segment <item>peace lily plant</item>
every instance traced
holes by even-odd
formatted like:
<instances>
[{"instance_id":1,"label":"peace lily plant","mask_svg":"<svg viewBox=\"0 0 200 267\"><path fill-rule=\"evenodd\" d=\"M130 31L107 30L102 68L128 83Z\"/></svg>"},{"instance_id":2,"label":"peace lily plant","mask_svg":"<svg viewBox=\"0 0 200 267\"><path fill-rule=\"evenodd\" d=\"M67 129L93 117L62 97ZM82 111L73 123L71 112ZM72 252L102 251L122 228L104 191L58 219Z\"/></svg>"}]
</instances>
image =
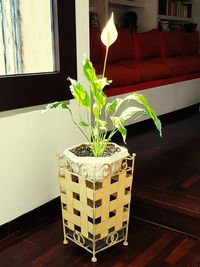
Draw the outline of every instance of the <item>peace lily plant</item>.
<instances>
[{"instance_id":1,"label":"peace lily plant","mask_svg":"<svg viewBox=\"0 0 200 267\"><path fill-rule=\"evenodd\" d=\"M81 132L83 134L92 150L94 157L101 157L114 134L119 131L121 134L124 142L126 141L127 131L125 127L125 123L128 119L133 118L136 120L143 116L149 115L152 118L155 125L161 136L161 124L152 108L144 96L138 93L133 93L127 96L123 99L118 98L107 104L107 97L103 90L105 86L109 85L112 81L108 80L105 76L106 65L108 53L110 46L116 41L118 34L114 23L113 14L101 34L101 41L106 47L106 51L103 69L103 73L101 78L98 77L91 61L85 56L83 60L83 72L89 84L91 92L91 97L90 95L79 82L71 78L68 78L71 84L69 88L72 94L76 100L79 107L79 121L75 121L72 112L67 103L63 102L56 102L46 105L45 111L56 108L67 109L72 120L75 125ZM81 106L84 108L87 115L87 121L83 120L81 114ZM109 133L108 129L108 120L110 119L113 127ZM90 125L90 113L93 118L93 123Z\"/></svg>"}]
</instances>

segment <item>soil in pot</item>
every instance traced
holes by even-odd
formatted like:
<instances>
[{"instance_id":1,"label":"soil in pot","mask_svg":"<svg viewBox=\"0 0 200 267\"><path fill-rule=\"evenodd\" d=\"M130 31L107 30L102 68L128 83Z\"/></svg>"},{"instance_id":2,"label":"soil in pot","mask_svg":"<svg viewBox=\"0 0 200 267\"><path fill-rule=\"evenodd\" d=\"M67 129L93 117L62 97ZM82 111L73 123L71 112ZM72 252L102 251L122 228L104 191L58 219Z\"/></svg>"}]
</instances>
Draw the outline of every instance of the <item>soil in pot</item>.
<instances>
[{"instance_id":1,"label":"soil in pot","mask_svg":"<svg viewBox=\"0 0 200 267\"><path fill-rule=\"evenodd\" d=\"M72 153L79 157L94 157L92 150L90 146L86 144L81 144L81 145L70 150ZM102 156L103 157L107 157L112 156L116 153L121 151L121 149L113 144L111 143L109 144L108 144Z\"/></svg>"}]
</instances>

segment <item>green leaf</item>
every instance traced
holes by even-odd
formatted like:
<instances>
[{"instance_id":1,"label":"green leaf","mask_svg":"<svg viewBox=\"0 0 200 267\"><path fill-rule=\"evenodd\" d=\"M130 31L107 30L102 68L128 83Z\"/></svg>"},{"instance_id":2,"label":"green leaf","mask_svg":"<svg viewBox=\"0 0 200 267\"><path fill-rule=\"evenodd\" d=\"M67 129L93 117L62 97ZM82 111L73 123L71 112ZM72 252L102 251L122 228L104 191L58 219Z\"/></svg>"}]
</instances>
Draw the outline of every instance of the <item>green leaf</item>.
<instances>
[{"instance_id":1,"label":"green leaf","mask_svg":"<svg viewBox=\"0 0 200 267\"><path fill-rule=\"evenodd\" d=\"M93 113L96 120L100 117L100 114L101 110L99 106L100 105L98 105L95 103L94 102L93 109Z\"/></svg>"},{"instance_id":2,"label":"green leaf","mask_svg":"<svg viewBox=\"0 0 200 267\"><path fill-rule=\"evenodd\" d=\"M132 94L132 95L134 99L134 100L140 104L141 104L145 107L146 111L148 114L153 120L156 127L159 132L159 133L162 138L162 126L160 121L157 117L155 113L145 97L144 96L144 95L136 93Z\"/></svg>"},{"instance_id":3,"label":"green leaf","mask_svg":"<svg viewBox=\"0 0 200 267\"><path fill-rule=\"evenodd\" d=\"M125 103L125 99L118 99L118 102L116 108L116 112L124 101Z\"/></svg>"},{"instance_id":4,"label":"green leaf","mask_svg":"<svg viewBox=\"0 0 200 267\"><path fill-rule=\"evenodd\" d=\"M162 128L160 120L157 117L155 113L145 97L144 96L144 95L136 93L134 93L129 95L120 101L119 101L117 106L116 107L116 111L125 101L129 101L132 100L141 105L145 107L146 112L143 113L144 116L147 113L153 120L156 127L159 132L160 136L162 136Z\"/></svg>"},{"instance_id":5,"label":"green leaf","mask_svg":"<svg viewBox=\"0 0 200 267\"><path fill-rule=\"evenodd\" d=\"M124 121L123 118L117 117L111 117L111 121L112 121L114 127L118 129L122 136L124 143L126 143L126 139L127 131L124 125Z\"/></svg>"},{"instance_id":6,"label":"green leaf","mask_svg":"<svg viewBox=\"0 0 200 267\"><path fill-rule=\"evenodd\" d=\"M99 122L99 128L102 130L107 130L107 126L106 128L107 124L107 121L102 120L98 119L97 121Z\"/></svg>"},{"instance_id":7,"label":"green leaf","mask_svg":"<svg viewBox=\"0 0 200 267\"><path fill-rule=\"evenodd\" d=\"M106 96L103 91L103 90L105 86L110 84L110 82L105 78L98 79L96 75L96 73L91 61L85 56L84 55L83 66L83 71L86 78L90 84L90 86L92 94L94 100L93 113L95 117L95 118L99 118L103 108L106 104L107 97Z\"/></svg>"},{"instance_id":8,"label":"green leaf","mask_svg":"<svg viewBox=\"0 0 200 267\"><path fill-rule=\"evenodd\" d=\"M73 95L78 103L78 104L84 106L88 111L90 108L90 98L87 92L81 84L77 81L73 79L69 78L68 78L71 83L70 88L70 90Z\"/></svg>"},{"instance_id":9,"label":"green leaf","mask_svg":"<svg viewBox=\"0 0 200 267\"><path fill-rule=\"evenodd\" d=\"M128 108L124 110L120 116L120 117L124 119L124 121L128 120L130 118L134 115L139 112L143 112L144 110L144 109L136 107L128 107Z\"/></svg>"},{"instance_id":10,"label":"green leaf","mask_svg":"<svg viewBox=\"0 0 200 267\"><path fill-rule=\"evenodd\" d=\"M95 118L99 118L101 114L102 110L106 103L107 98L103 91L100 89L98 85L94 85L93 83L94 88L95 86L95 91L96 91L94 95L93 93L94 102L93 109L93 113L95 117Z\"/></svg>"},{"instance_id":11,"label":"green leaf","mask_svg":"<svg viewBox=\"0 0 200 267\"><path fill-rule=\"evenodd\" d=\"M77 124L81 127L90 127L88 124L83 121L81 121Z\"/></svg>"},{"instance_id":12,"label":"green leaf","mask_svg":"<svg viewBox=\"0 0 200 267\"><path fill-rule=\"evenodd\" d=\"M50 103L46 106L42 112L43 112L43 113L48 111L52 109L58 108L65 109L69 109L69 108L67 104L62 102L56 102L58 101L51 103Z\"/></svg>"},{"instance_id":13,"label":"green leaf","mask_svg":"<svg viewBox=\"0 0 200 267\"><path fill-rule=\"evenodd\" d=\"M94 100L96 103L100 108L101 109L102 109L104 105L105 106L107 98L104 92L103 93L103 89L108 83L106 78L102 78L104 79L100 79L90 82L90 85L93 97L94 97Z\"/></svg>"},{"instance_id":14,"label":"green leaf","mask_svg":"<svg viewBox=\"0 0 200 267\"><path fill-rule=\"evenodd\" d=\"M91 61L85 56L87 55L84 55L83 62L83 71L84 75L89 82L92 82L99 79L97 77L96 75L96 72L93 66Z\"/></svg>"},{"instance_id":15,"label":"green leaf","mask_svg":"<svg viewBox=\"0 0 200 267\"><path fill-rule=\"evenodd\" d=\"M106 116L114 110L115 110L120 100L121 99L115 99L115 100L107 104L105 108L105 112Z\"/></svg>"},{"instance_id":16,"label":"green leaf","mask_svg":"<svg viewBox=\"0 0 200 267\"><path fill-rule=\"evenodd\" d=\"M98 85L98 88L99 86L101 90L103 90L105 86L110 84L111 82L112 81L108 81L107 78L104 77L104 78L99 79L94 81L95 84Z\"/></svg>"},{"instance_id":17,"label":"green leaf","mask_svg":"<svg viewBox=\"0 0 200 267\"><path fill-rule=\"evenodd\" d=\"M48 104L43 111L43 113L50 110L51 109L59 108L62 109L67 109L69 112L71 116L72 119L73 117L73 115L71 110L66 103L61 102L57 102L56 100L56 102Z\"/></svg>"}]
</instances>

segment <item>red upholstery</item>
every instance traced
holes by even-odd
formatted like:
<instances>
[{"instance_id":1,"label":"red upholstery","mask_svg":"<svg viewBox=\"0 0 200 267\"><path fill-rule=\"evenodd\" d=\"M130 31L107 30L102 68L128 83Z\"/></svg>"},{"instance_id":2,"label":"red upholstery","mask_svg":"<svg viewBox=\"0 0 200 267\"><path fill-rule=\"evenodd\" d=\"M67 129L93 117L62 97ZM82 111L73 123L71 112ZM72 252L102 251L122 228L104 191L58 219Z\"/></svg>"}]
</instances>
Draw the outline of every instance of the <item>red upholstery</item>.
<instances>
[{"instance_id":1,"label":"red upholstery","mask_svg":"<svg viewBox=\"0 0 200 267\"><path fill-rule=\"evenodd\" d=\"M184 33L179 31L167 32L160 32L155 29L145 33L137 33L133 34L127 29L121 29L119 32L118 40L112 45L109 51L108 62L106 70L106 74L107 78L113 81L111 85L105 88L106 94L110 96L130 92L136 90L140 90L149 88L196 78L200 78L200 64L199 45L199 41L197 32L189 33ZM104 59L102 54L106 52L102 50L104 45L100 45L100 34L95 30L91 32L93 40L91 40L91 58L98 74L102 73Z\"/></svg>"},{"instance_id":2,"label":"red upholstery","mask_svg":"<svg viewBox=\"0 0 200 267\"><path fill-rule=\"evenodd\" d=\"M118 32L118 37L115 43L110 47L108 55L108 63L112 63L118 61L118 60L129 59L133 59L132 39L132 34L130 30L128 29L119 29ZM104 61L104 58L106 50L105 46L102 43L101 47L103 58Z\"/></svg>"},{"instance_id":3,"label":"red upholstery","mask_svg":"<svg viewBox=\"0 0 200 267\"><path fill-rule=\"evenodd\" d=\"M196 32L189 33L185 33L183 34L184 42L185 45L184 46L185 49L184 52L186 55L191 55L198 54L199 52L199 39L198 32L194 31Z\"/></svg>"},{"instance_id":4,"label":"red upholstery","mask_svg":"<svg viewBox=\"0 0 200 267\"><path fill-rule=\"evenodd\" d=\"M168 57L170 58L164 57L159 57L161 58L155 58L150 60L155 63L162 64L164 66L168 67L169 71L170 69L169 76L174 77L172 76L185 75L188 73L186 65L184 61L181 61L176 58Z\"/></svg>"},{"instance_id":5,"label":"red upholstery","mask_svg":"<svg viewBox=\"0 0 200 267\"><path fill-rule=\"evenodd\" d=\"M138 33L133 36L133 43L135 51L135 58L138 59L146 59L154 57L158 57L161 56L161 44L160 33L157 29L153 29L153 30L146 32L142 33Z\"/></svg>"},{"instance_id":6,"label":"red upholstery","mask_svg":"<svg viewBox=\"0 0 200 267\"><path fill-rule=\"evenodd\" d=\"M171 57L179 55L183 55L185 50L184 45L183 35L181 31L171 31L169 32L162 32L161 35L161 44L162 56L165 57Z\"/></svg>"},{"instance_id":7,"label":"red upholstery","mask_svg":"<svg viewBox=\"0 0 200 267\"><path fill-rule=\"evenodd\" d=\"M134 60L129 60L125 61L119 61L119 64L122 65L127 66L125 67L133 69L138 69L141 79L142 82L147 81L149 81L169 77L169 70L166 66L152 62L149 60Z\"/></svg>"},{"instance_id":8,"label":"red upholstery","mask_svg":"<svg viewBox=\"0 0 200 267\"><path fill-rule=\"evenodd\" d=\"M96 63L101 62L101 47L100 34L99 30L95 28L91 28L90 31L90 61L91 59L92 63Z\"/></svg>"},{"instance_id":9,"label":"red upholstery","mask_svg":"<svg viewBox=\"0 0 200 267\"><path fill-rule=\"evenodd\" d=\"M189 56L178 56L177 58L180 62L181 60L183 65L184 63L185 67L186 65L187 71L189 74L194 73L200 72L200 55L193 55Z\"/></svg>"},{"instance_id":10,"label":"red upholstery","mask_svg":"<svg viewBox=\"0 0 200 267\"><path fill-rule=\"evenodd\" d=\"M110 80L112 80L112 82L111 86L113 87L127 85L138 83L141 81L140 77L140 73L138 69L134 67L135 68L128 68L125 66L121 65L117 63L112 63L114 64L108 64L106 68L105 76ZM94 65L96 70L97 75L102 73L102 65L98 64L99 65Z\"/></svg>"}]
</instances>

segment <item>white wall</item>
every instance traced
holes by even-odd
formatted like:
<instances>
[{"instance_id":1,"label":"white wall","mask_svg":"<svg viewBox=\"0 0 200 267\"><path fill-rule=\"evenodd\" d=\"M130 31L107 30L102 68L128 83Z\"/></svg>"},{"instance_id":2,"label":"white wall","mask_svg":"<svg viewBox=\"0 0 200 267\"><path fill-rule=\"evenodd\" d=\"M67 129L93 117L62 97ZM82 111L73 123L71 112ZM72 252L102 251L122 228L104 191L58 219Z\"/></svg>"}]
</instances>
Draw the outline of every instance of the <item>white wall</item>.
<instances>
[{"instance_id":1,"label":"white wall","mask_svg":"<svg viewBox=\"0 0 200 267\"><path fill-rule=\"evenodd\" d=\"M120 18L122 18L126 12L133 11L138 15L138 19L137 23L138 27L137 31L140 32L142 32L150 30L157 27L157 20L158 4L157 0L147 0L149 1L144 1L145 5L145 7L144 8L138 7L130 8L132 7L116 6L109 6L109 10L108 11L110 17L110 13L113 12L115 17L115 23L118 25L116 26L121 26L122 21L120 21Z\"/></svg>"},{"instance_id":2,"label":"white wall","mask_svg":"<svg viewBox=\"0 0 200 267\"><path fill-rule=\"evenodd\" d=\"M29 108L0 113L0 225L10 221L19 216L45 203L58 196L59 192L58 190L56 153L60 154L66 146L72 145L82 141L82 137L74 128L65 111L60 110L52 111L42 115L41 112L43 106ZM88 31L86 30L88 25L88 0L76 0L77 33L78 67L78 76L82 81L82 76L80 71L82 60L82 52L88 53ZM73 111L76 111L73 99L69 104Z\"/></svg>"},{"instance_id":3,"label":"white wall","mask_svg":"<svg viewBox=\"0 0 200 267\"><path fill-rule=\"evenodd\" d=\"M145 8L141 8L135 9L138 15L138 32L144 32L150 30L154 28L157 28L158 7L158 3L157 0L147 0L149 1L145 1Z\"/></svg>"},{"instance_id":4,"label":"white wall","mask_svg":"<svg viewBox=\"0 0 200 267\"><path fill-rule=\"evenodd\" d=\"M194 22L198 24L197 26L197 30L200 31L200 5L199 0L193 0L193 6L192 13L193 13L192 15L194 19Z\"/></svg>"}]
</instances>

